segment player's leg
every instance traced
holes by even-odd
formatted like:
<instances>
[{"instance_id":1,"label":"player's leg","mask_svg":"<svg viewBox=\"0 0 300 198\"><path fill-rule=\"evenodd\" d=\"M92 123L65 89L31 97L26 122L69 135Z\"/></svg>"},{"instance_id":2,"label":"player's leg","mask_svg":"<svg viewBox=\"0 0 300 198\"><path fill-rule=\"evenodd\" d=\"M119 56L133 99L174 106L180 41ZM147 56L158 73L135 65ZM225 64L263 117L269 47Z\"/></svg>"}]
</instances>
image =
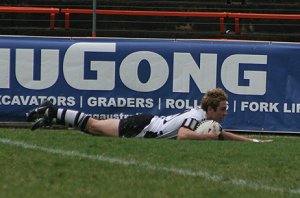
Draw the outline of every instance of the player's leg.
<instances>
[{"instance_id":1,"label":"player's leg","mask_svg":"<svg viewBox=\"0 0 300 198\"><path fill-rule=\"evenodd\" d=\"M84 113L79 111L60 108L58 108L57 112L56 117L58 121L57 122L64 125L68 125L71 127L79 128L82 131L91 134L95 135L110 136L119 136L119 124L120 120L118 119L107 119L101 120L95 119L88 115Z\"/></svg>"},{"instance_id":2,"label":"player's leg","mask_svg":"<svg viewBox=\"0 0 300 198\"><path fill-rule=\"evenodd\" d=\"M76 128L82 131L87 133L96 135L113 136L117 136L119 135L118 131L119 121L118 119L97 120L84 113L79 111L61 108L58 108L49 101L45 101L38 107L27 113L27 121L30 122L34 122L34 123L31 129L34 130L38 128L46 126L50 126L55 119L57 124L64 125Z\"/></svg>"},{"instance_id":3,"label":"player's leg","mask_svg":"<svg viewBox=\"0 0 300 198\"><path fill-rule=\"evenodd\" d=\"M85 130L86 132L97 135L111 136L130 137L136 137L136 135L140 133L151 121L154 116L150 114L140 114L138 115L128 116L127 118L119 120L120 119L95 120L97 119L89 118L89 119L86 125Z\"/></svg>"},{"instance_id":4,"label":"player's leg","mask_svg":"<svg viewBox=\"0 0 300 198\"><path fill-rule=\"evenodd\" d=\"M117 119L97 120L93 118L89 118L85 127L84 131L88 133L96 135L109 136L119 136L119 125L120 121L121 120Z\"/></svg>"}]
</instances>

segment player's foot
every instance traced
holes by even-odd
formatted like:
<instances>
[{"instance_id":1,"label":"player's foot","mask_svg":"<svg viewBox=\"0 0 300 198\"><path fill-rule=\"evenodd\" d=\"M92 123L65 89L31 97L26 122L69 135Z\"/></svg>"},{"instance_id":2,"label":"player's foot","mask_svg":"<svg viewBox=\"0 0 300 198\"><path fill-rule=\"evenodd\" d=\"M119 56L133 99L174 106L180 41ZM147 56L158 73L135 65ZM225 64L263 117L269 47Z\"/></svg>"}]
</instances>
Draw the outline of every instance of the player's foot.
<instances>
[{"instance_id":1,"label":"player's foot","mask_svg":"<svg viewBox=\"0 0 300 198\"><path fill-rule=\"evenodd\" d=\"M49 101L47 100L45 101L40 105L36 108L27 113L26 112L27 122L31 122L35 121L40 118L41 118L46 114L44 113L49 114L49 110L53 109L54 107L52 103ZM48 114L47 116L49 116Z\"/></svg>"},{"instance_id":2,"label":"player's foot","mask_svg":"<svg viewBox=\"0 0 300 198\"><path fill-rule=\"evenodd\" d=\"M45 101L38 107L32 110L28 113L26 113L27 121L30 122L34 122L34 123L31 129L34 130L41 127L46 126L50 126L52 122L53 118L55 118L55 112L57 109L49 100Z\"/></svg>"},{"instance_id":3,"label":"player's foot","mask_svg":"<svg viewBox=\"0 0 300 198\"><path fill-rule=\"evenodd\" d=\"M43 117L38 119L33 123L33 124L31 128L31 130L35 130L42 127L51 126L52 124L52 119L50 119L46 116Z\"/></svg>"}]
</instances>

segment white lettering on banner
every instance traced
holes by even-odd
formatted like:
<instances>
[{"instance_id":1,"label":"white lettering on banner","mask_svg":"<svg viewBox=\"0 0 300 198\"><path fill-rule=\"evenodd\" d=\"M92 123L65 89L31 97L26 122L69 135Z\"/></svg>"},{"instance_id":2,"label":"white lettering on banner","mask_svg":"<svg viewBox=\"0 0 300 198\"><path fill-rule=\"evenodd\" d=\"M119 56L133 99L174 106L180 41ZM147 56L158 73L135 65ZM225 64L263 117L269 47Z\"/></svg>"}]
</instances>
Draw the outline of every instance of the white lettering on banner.
<instances>
[{"instance_id":1,"label":"white lettering on banner","mask_svg":"<svg viewBox=\"0 0 300 198\"><path fill-rule=\"evenodd\" d=\"M34 50L30 49L16 49L16 77L18 82L24 87L29 89L38 90L45 89L54 85L57 80L59 72L59 51L50 49L41 49L41 62L40 66L41 70L40 74L41 76L40 80L34 80L33 76L34 72Z\"/></svg>"},{"instance_id":2,"label":"white lettering on banner","mask_svg":"<svg viewBox=\"0 0 300 198\"><path fill-rule=\"evenodd\" d=\"M4 48L2 49L0 49L0 88L9 88L10 86L10 49Z\"/></svg>"},{"instance_id":3,"label":"white lettering on banner","mask_svg":"<svg viewBox=\"0 0 300 198\"><path fill-rule=\"evenodd\" d=\"M76 89L83 90L112 90L115 86L115 61L90 61L90 71L96 71L97 75L97 78L93 80L84 78L85 64L84 66L85 54L87 52L116 52L116 43L87 43L81 42L83 43L76 43L70 46L66 52L63 65L63 70L64 76L68 84L72 87Z\"/></svg>"},{"instance_id":4,"label":"white lettering on banner","mask_svg":"<svg viewBox=\"0 0 300 198\"><path fill-rule=\"evenodd\" d=\"M293 104L284 103L284 113L300 113L300 104L298 103L291 103Z\"/></svg>"},{"instance_id":5,"label":"white lettering on banner","mask_svg":"<svg viewBox=\"0 0 300 198\"><path fill-rule=\"evenodd\" d=\"M115 98L97 97L89 97L87 100L87 105L91 107L129 107L148 108L152 108L154 107L154 103L152 98Z\"/></svg>"},{"instance_id":6,"label":"white lettering on banner","mask_svg":"<svg viewBox=\"0 0 300 198\"><path fill-rule=\"evenodd\" d=\"M238 94L260 95L264 95L266 91L266 79L267 71L244 71L244 78L249 80L249 86L239 86L239 68L241 63L248 64L267 64L267 55L258 55L240 54L232 55L225 59L222 65L221 75L221 79L225 88L233 93Z\"/></svg>"},{"instance_id":7,"label":"white lettering on banner","mask_svg":"<svg viewBox=\"0 0 300 198\"><path fill-rule=\"evenodd\" d=\"M116 53L116 43L91 43L79 42L70 46L65 53L63 61L63 75L67 84L76 89L81 90L114 90L116 81L116 60L107 61L90 60L87 66L86 54L90 52L95 53ZM127 55L121 62L118 75L119 75L122 83L130 89L139 92L151 92L159 89L166 84L170 76L170 71L168 63L164 57L157 53L149 51L137 51ZM174 52L173 61L172 92L189 93L191 90L190 84L191 78L202 93L217 86L217 72L218 54L206 53L200 53L200 60L198 65L191 54L187 52ZM244 70L242 78L240 75L242 64L254 64L267 65L267 55L235 54L226 58L220 68L221 74L221 80L225 88L229 91L235 94L246 95L263 95L266 93L267 81L267 71ZM34 80L34 56L35 51L32 49L16 49L16 74L16 78L20 85L28 89L39 90L49 88L55 84L59 76L59 50L41 49L40 80ZM0 88L10 88L10 68L12 64L10 61L10 49L4 48L0 50ZM138 74L138 70L142 61L147 61L150 68L150 74L148 80L144 83L140 81ZM96 75L93 79L87 79L84 74L88 71L93 71ZM249 85L245 86L238 85L240 78L249 80Z\"/></svg>"},{"instance_id":8,"label":"white lettering on banner","mask_svg":"<svg viewBox=\"0 0 300 198\"><path fill-rule=\"evenodd\" d=\"M253 112L279 112L278 107L279 103L275 103L269 102L271 103L263 102L256 102L242 101L241 104L241 111L246 111L246 109L248 109Z\"/></svg>"},{"instance_id":9,"label":"white lettering on banner","mask_svg":"<svg viewBox=\"0 0 300 198\"><path fill-rule=\"evenodd\" d=\"M112 119L110 118L117 119L123 119L129 117L127 116L131 116L131 114L126 114L120 113L118 114L91 114L92 117L96 119Z\"/></svg>"},{"instance_id":10,"label":"white lettering on banner","mask_svg":"<svg viewBox=\"0 0 300 198\"><path fill-rule=\"evenodd\" d=\"M217 79L217 54L210 54L202 53L200 56L200 63L201 67L198 66L191 54L187 53L178 53L174 52L174 58L173 91L178 92L186 93L190 92L190 78L192 78L201 92L205 92L216 87Z\"/></svg>"},{"instance_id":11,"label":"white lettering on banner","mask_svg":"<svg viewBox=\"0 0 300 198\"><path fill-rule=\"evenodd\" d=\"M190 109L198 106L199 105L199 101L197 100L191 101L187 99L187 100L180 99L174 100L176 99L166 99L166 104L165 108L178 109Z\"/></svg>"},{"instance_id":12,"label":"white lettering on banner","mask_svg":"<svg viewBox=\"0 0 300 198\"><path fill-rule=\"evenodd\" d=\"M45 100L49 100L53 102L55 105L64 106L73 106L76 104L75 101L75 97L71 96L67 97L63 96L27 96L19 95L21 96L15 95L14 96L8 95L0 95L0 105L7 105L5 106L12 105L32 105L36 106L40 104L41 102Z\"/></svg>"},{"instance_id":13,"label":"white lettering on banner","mask_svg":"<svg viewBox=\"0 0 300 198\"><path fill-rule=\"evenodd\" d=\"M169 69L168 64L164 58L158 54L153 52L145 51L139 51L128 55L122 62L120 66L120 77L123 83L129 88L135 91L145 92L149 92L154 91L162 87L166 82L168 78L169 74ZM138 68L141 61L144 60L148 61L151 71L150 77L146 83L142 83L139 79L138 74Z\"/></svg>"}]
</instances>

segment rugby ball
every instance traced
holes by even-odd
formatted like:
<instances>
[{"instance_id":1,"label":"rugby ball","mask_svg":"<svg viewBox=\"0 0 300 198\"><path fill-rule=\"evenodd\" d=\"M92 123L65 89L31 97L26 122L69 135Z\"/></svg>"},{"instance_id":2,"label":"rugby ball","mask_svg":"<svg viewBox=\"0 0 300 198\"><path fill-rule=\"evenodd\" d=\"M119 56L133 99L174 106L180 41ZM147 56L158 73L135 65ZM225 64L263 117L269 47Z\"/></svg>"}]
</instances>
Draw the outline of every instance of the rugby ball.
<instances>
[{"instance_id":1,"label":"rugby ball","mask_svg":"<svg viewBox=\"0 0 300 198\"><path fill-rule=\"evenodd\" d=\"M202 122L197 126L198 127L194 130L198 133L203 133L203 134L211 132L213 129L214 126L215 128L215 130L218 136L221 133L222 129L221 125L217 122L213 120L206 120Z\"/></svg>"}]
</instances>

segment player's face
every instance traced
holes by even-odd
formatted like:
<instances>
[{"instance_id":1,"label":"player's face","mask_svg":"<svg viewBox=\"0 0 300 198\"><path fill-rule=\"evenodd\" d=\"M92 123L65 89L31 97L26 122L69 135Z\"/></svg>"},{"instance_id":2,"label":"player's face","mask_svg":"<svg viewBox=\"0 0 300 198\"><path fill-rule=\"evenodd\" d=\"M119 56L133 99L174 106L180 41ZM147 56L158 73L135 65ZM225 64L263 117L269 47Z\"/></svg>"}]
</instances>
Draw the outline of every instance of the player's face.
<instances>
[{"instance_id":1,"label":"player's face","mask_svg":"<svg viewBox=\"0 0 300 198\"><path fill-rule=\"evenodd\" d=\"M212 107L210 107L208 108L207 115L207 119L212 120L214 120L218 122L221 122L228 113L227 110L227 101L223 101L219 103L219 105L215 111Z\"/></svg>"}]
</instances>

